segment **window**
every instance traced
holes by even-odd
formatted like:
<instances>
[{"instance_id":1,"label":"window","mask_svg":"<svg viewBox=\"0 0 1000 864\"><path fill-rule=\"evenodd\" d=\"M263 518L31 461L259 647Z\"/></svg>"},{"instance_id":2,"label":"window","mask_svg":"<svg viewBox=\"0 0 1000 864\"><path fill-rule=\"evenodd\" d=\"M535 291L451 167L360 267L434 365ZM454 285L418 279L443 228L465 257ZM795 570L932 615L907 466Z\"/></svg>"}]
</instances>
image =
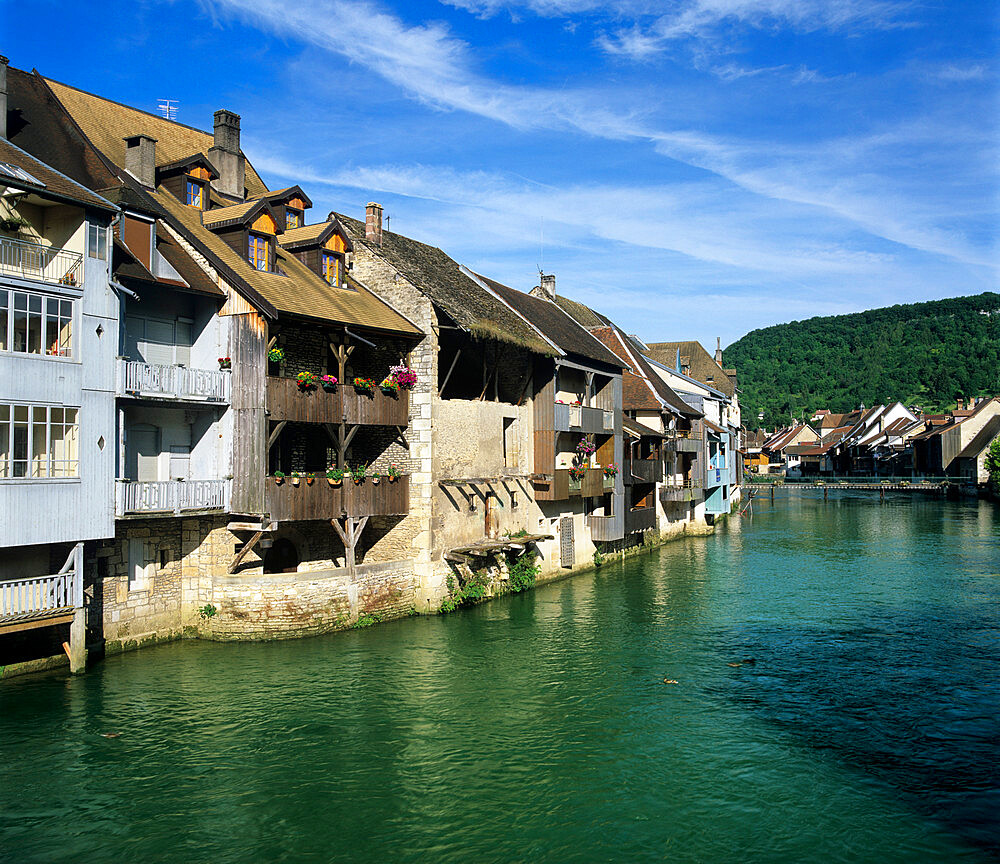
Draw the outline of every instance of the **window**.
<instances>
[{"instance_id":1,"label":"window","mask_svg":"<svg viewBox=\"0 0 1000 864\"><path fill-rule=\"evenodd\" d=\"M302 223L302 214L300 211L290 208L286 208L286 229L301 227Z\"/></svg>"},{"instance_id":2,"label":"window","mask_svg":"<svg viewBox=\"0 0 1000 864\"><path fill-rule=\"evenodd\" d=\"M0 404L0 478L54 478L79 476L79 443L78 408L8 404Z\"/></svg>"},{"instance_id":3,"label":"window","mask_svg":"<svg viewBox=\"0 0 1000 864\"><path fill-rule=\"evenodd\" d=\"M93 223L89 223L88 232L88 257L103 260L107 259L107 231L105 227L101 225Z\"/></svg>"},{"instance_id":4,"label":"window","mask_svg":"<svg viewBox=\"0 0 1000 864\"><path fill-rule=\"evenodd\" d=\"M0 351L6 351L64 357L72 357L72 326L74 301L35 293L0 288Z\"/></svg>"},{"instance_id":5,"label":"window","mask_svg":"<svg viewBox=\"0 0 1000 864\"><path fill-rule=\"evenodd\" d=\"M269 251L270 243L266 238L255 234L249 234L249 247L248 260L255 269L263 271L269 271Z\"/></svg>"},{"instance_id":6,"label":"window","mask_svg":"<svg viewBox=\"0 0 1000 864\"><path fill-rule=\"evenodd\" d=\"M189 179L186 182L186 201L187 205L195 207L203 210L204 190L203 184Z\"/></svg>"},{"instance_id":7,"label":"window","mask_svg":"<svg viewBox=\"0 0 1000 864\"><path fill-rule=\"evenodd\" d=\"M323 253L322 258L322 276L331 285L340 285L340 262L337 256L327 253Z\"/></svg>"}]
</instances>

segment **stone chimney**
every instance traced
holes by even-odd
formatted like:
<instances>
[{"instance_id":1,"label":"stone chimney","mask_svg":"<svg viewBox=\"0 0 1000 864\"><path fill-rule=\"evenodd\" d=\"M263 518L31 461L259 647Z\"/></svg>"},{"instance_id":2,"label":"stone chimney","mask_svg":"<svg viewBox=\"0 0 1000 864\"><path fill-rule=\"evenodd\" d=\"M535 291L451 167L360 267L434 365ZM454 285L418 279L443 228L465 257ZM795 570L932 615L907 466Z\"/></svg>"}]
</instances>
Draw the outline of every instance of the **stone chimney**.
<instances>
[{"instance_id":1,"label":"stone chimney","mask_svg":"<svg viewBox=\"0 0 1000 864\"><path fill-rule=\"evenodd\" d=\"M213 188L222 193L242 199L245 193L245 158L240 149L240 116L230 111L222 109L214 113L214 146L208 150L207 155L219 175L218 179L212 182Z\"/></svg>"},{"instance_id":2,"label":"stone chimney","mask_svg":"<svg viewBox=\"0 0 1000 864\"><path fill-rule=\"evenodd\" d=\"M365 231L365 237L366 241L380 247L382 244L382 223L383 209L381 205L375 202L369 202L366 206Z\"/></svg>"},{"instance_id":3,"label":"stone chimney","mask_svg":"<svg viewBox=\"0 0 1000 864\"><path fill-rule=\"evenodd\" d=\"M555 284L556 278L554 274L540 274L540 285L543 296L548 300L555 301L556 297L556 288Z\"/></svg>"},{"instance_id":4,"label":"stone chimney","mask_svg":"<svg viewBox=\"0 0 1000 864\"><path fill-rule=\"evenodd\" d=\"M0 55L0 138L7 138L7 85L6 81L8 61L7 57Z\"/></svg>"},{"instance_id":5,"label":"stone chimney","mask_svg":"<svg viewBox=\"0 0 1000 864\"><path fill-rule=\"evenodd\" d=\"M125 137L125 156L124 167L131 174L144 186L148 188L155 188L155 149L156 139L144 134Z\"/></svg>"},{"instance_id":6,"label":"stone chimney","mask_svg":"<svg viewBox=\"0 0 1000 864\"><path fill-rule=\"evenodd\" d=\"M957 397L957 406L956 410L964 410L964 397Z\"/></svg>"},{"instance_id":7,"label":"stone chimney","mask_svg":"<svg viewBox=\"0 0 1000 864\"><path fill-rule=\"evenodd\" d=\"M723 360L723 355L721 347L721 337L717 337L717 345L715 353L715 361L717 365L722 366Z\"/></svg>"}]
</instances>

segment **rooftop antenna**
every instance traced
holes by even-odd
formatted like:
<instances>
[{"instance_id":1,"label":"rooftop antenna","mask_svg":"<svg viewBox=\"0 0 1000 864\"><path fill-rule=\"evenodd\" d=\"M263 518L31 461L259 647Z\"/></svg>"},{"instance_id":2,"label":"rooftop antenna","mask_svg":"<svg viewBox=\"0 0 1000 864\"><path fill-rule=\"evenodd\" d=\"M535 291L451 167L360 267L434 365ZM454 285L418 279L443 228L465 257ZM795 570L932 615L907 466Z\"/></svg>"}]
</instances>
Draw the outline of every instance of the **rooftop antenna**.
<instances>
[{"instance_id":1,"label":"rooftop antenna","mask_svg":"<svg viewBox=\"0 0 1000 864\"><path fill-rule=\"evenodd\" d=\"M158 111L166 120L175 120L177 112L179 109L179 104L178 100L166 99L158 99Z\"/></svg>"},{"instance_id":2,"label":"rooftop antenna","mask_svg":"<svg viewBox=\"0 0 1000 864\"><path fill-rule=\"evenodd\" d=\"M391 214L386 214L385 218L386 222L386 232L388 233L390 230Z\"/></svg>"}]
</instances>

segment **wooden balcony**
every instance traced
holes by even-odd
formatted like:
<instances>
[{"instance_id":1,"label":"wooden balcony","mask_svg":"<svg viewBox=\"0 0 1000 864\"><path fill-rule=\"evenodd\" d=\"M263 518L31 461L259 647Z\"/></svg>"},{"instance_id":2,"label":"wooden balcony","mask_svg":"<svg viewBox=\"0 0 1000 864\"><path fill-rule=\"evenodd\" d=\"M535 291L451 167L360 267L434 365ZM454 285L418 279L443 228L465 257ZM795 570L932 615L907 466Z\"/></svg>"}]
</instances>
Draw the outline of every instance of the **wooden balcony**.
<instances>
[{"instance_id":1,"label":"wooden balcony","mask_svg":"<svg viewBox=\"0 0 1000 864\"><path fill-rule=\"evenodd\" d=\"M336 519L346 515L356 517L405 515L409 509L409 478L404 476L391 483L385 476L376 484L368 477L363 483L355 485L348 477L340 486L331 486L325 477L318 477L310 486L303 477L297 487L287 478L278 486L272 477L267 479L266 494L268 512L273 521L299 521Z\"/></svg>"},{"instance_id":2,"label":"wooden balcony","mask_svg":"<svg viewBox=\"0 0 1000 864\"><path fill-rule=\"evenodd\" d=\"M591 542L607 542L622 539L624 535L624 519L622 515L613 515L609 516L599 515L587 515L586 522L591 533Z\"/></svg>"},{"instance_id":3,"label":"wooden balcony","mask_svg":"<svg viewBox=\"0 0 1000 864\"><path fill-rule=\"evenodd\" d=\"M700 483L689 480L681 481L669 481L659 489L659 494L660 500L664 503L668 503L687 502L695 499L696 492L700 487Z\"/></svg>"},{"instance_id":4,"label":"wooden balcony","mask_svg":"<svg viewBox=\"0 0 1000 864\"><path fill-rule=\"evenodd\" d=\"M578 432L582 434L612 434L614 430L614 416L612 411L592 407L578 406L561 403L554 403L554 427L556 432Z\"/></svg>"},{"instance_id":5,"label":"wooden balcony","mask_svg":"<svg viewBox=\"0 0 1000 864\"><path fill-rule=\"evenodd\" d=\"M625 533L628 534L649 530L656 527L656 512L655 507L646 507L642 508L626 510L625 515Z\"/></svg>"},{"instance_id":6,"label":"wooden balcony","mask_svg":"<svg viewBox=\"0 0 1000 864\"><path fill-rule=\"evenodd\" d=\"M652 484L663 481L663 467L662 460L658 459L652 460L638 459L625 461L625 473L624 478L626 485L645 484Z\"/></svg>"},{"instance_id":7,"label":"wooden balcony","mask_svg":"<svg viewBox=\"0 0 1000 864\"><path fill-rule=\"evenodd\" d=\"M554 501L565 500L572 496L599 497L613 490L613 480L606 486L602 468L589 468L585 476L579 480L574 480L570 475L569 469L555 469L552 475L535 475L531 478L536 500L545 500Z\"/></svg>"},{"instance_id":8,"label":"wooden balcony","mask_svg":"<svg viewBox=\"0 0 1000 864\"><path fill-rule=\"evenodd\" d=\"M342 422L353 425L382 425L404 427L408 425L409 396L408 391L402 390L395 396L390 396L377 389L372 397L357 393L352 387L337 385L331 392L319 387L304 391L300 389L294 378L267 377L267 405L271 420L297 422L338 424Z\"/></svg>"}]
</instances>

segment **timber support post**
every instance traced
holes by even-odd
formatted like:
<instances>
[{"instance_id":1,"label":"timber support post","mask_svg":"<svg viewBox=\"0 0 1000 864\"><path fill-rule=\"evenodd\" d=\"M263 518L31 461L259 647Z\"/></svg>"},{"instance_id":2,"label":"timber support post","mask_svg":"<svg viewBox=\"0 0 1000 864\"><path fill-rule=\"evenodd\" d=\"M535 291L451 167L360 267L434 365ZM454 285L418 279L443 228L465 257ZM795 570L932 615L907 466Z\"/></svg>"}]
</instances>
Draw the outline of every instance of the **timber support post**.
<instances>
[{"instance_id":1,"label":"timber support post","mask_svg":"<svg viewBox=\"0 0 1000 864\"><path fill-rule=\"evenodd\" d=\"M338 519L331 520L331 524L344 544L346 565L352 580L356 574L356 546L369 517L365 516L358 518L345 515L343 527Z\"/></svg>"},{"instance_id":2,"label":"timber support post","mask_svg":"<svg viewBox=\"0 0 1000 864\"><path fill-rule=\"evenodd\" d=\"M70 626L70 637L67 653L69 658L71 674L80 674L86 671L86 665L87 653L85 644L86 634L86 614L84 606L83 583L83 542L79 542L75 546L71 555L73 559L74 576L73 589L73 601L75 608L74 616Z\"/></svg>"}]
</instances>

